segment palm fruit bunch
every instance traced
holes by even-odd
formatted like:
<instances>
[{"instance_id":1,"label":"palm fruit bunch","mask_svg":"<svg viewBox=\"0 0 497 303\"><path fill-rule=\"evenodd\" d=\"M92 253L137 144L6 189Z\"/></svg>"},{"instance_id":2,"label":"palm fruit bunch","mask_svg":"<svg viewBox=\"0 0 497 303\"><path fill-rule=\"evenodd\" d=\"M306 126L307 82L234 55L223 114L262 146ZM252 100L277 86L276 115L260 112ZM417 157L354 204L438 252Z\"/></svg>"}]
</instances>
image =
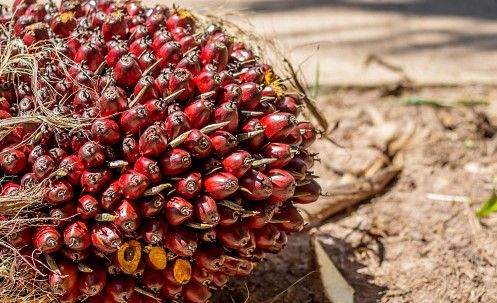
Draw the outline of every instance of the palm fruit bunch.
<instances>
[{"instance_id":1,"label":"palm fruit bunch","mask_svg":"<svg viewBox=\"0 0 497 303\"><path fill-rule=\"evenodd\" d=\"M132 0L61 1L60 7L52 2L39 3L34 0L15 0L12 9L0 8L0 64L0 165L2 176L0 203L1 302L89 302L208 302L212 293L226 285L230 277L245 277L270 253L278 253L287 243L287 235L302 230L304 221L294 204L315 202L322 191L311 171L316 157L307 150L315 140L317 132L311 123L297 120L303 108L302 95L285 86L271 67L254 54L253 45L238 41L222 25L210 24L188 10L160 5L149 9ZM14 278L15 288L5 287Z\"/></svg>"}]
</instances>

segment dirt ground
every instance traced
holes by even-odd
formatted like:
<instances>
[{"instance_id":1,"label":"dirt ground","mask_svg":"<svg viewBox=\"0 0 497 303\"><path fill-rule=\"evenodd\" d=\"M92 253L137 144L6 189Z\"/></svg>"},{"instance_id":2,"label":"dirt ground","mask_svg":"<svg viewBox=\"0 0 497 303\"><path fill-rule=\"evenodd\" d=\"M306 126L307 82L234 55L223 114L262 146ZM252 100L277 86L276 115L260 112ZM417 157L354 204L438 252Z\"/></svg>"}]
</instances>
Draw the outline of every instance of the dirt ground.
<instances>
[{"instance_id":1,"label":"dirt ground","mask_svg":"<svg viewBox=\"0 0 497 303\"><path fill-rule=\"evenodd\" d=\"M382 148L382 142L401 136L402 132L415 128L411 136L395 157L402 158L402 171L396 180L381 194L332 218L313 230L322 242L331 258L355 291L354 302L497 302L496 246L497 214L479 221L474 214L494 188L497 169L497 141L494 105L460 105L461 100L492 101L496 95L495 89L480 87L429 89L403 92L400 96L381 96L382 90L355 91L345 90L323 98L322 108L333 121L340 121L340 125L332 134L333 139L342 144L343 149L325 141L320 141L316 148L323 160L319 170L324 191L334 185L347 182L367 166ZM296 285L291 284L315 269L307 265L310 257L309 235L301 234L292 238L287 249L279 256L270 256L269 260L257 268L253 276L244 281L238 281L220 298L219 302L327 302L322 293L318 274L313 272ZM446 105L442 107L405 105L405 101L414 96L429 98Z\"/></svg>"}]
</instances>

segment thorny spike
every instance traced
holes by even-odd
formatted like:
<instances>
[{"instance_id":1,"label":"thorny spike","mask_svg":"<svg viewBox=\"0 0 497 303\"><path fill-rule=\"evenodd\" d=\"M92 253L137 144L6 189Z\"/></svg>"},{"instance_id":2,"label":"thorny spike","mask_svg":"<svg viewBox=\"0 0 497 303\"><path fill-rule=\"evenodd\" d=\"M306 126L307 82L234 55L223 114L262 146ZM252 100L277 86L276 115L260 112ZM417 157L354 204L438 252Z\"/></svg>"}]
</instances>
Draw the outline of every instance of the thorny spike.
<instances>
[{"instance_id":1,"label":"thorny spike","mask_svg":"<svg viewBox=\"0 0 497 303\"><path fill-rule=\"evenodd\" d=\"M262 133L266 130L262 129L261 130L257 130L248 132L246 133L242 133L236 136L237 141L241 141L249 139Z\"/></svg>"},{"instance_id":2,"label":"thorny spike","mask_svg":"<svg viewBox=\"0 0 497 303\"><path fill-rule=\"evenodd\" d=\"M80 262L80 263L77 264L78 269L80 272L89 273L93 272L93 270L85 264Z\"/></svg>"},{"instance_id":3,"label":"thorny spike","mask_svg":"<svg viewBox=\"0 0 497 303\"><path fill-rule=\"evenodd\" d=\"M286 220L280 220L276 219L272 219L267 222L269 223L276 224L280 224L289 223L292 221Z\"/></svg>"},{"instance_id":4,"label":"thorny spike","mask_svg":"<svg viewBox=\"0 0 497 303\"><path fill-rule=\"evenodd\" d=\"M232 210L239 211L244 211L244 208L241 206L228 200L220 200L222 201L218 201L217 204L224 206Z\"/></svg>"},{"instance_id":5,"label":"thorny spike","mask_svg":"<svg viewBox=\"0 0 497 303\"><path fill-rule=\"evenodd\" d=\"M151 188L145 191L143 195L146 196L152 196L158 194L162 191L168 188L172 187L172 185L168 183L164 183Z\"/></svg>"},{"instance_id":6,"label":"thorny spike","mask_svg":"<svg viewBox=\"0 0 497 303\"><path fill-rule=\"evenodd\" d=\"M251 163L252 167L258 167L273 163L277 161L279 159L273 158L262 158L264 159L253 160Z\"/></svg>"},{"instance_id":7,"label":"thorny spike","mask_svg":"<svg viewBox=\"0 0 497 303\"><path fill-rule=\"evenodd\" d=\"M242 212L241 213L241 217L244 218L255 216L261 213L258 211L244 211Z\"/></svg>"},{"instance_id":8,"label":"thorny spike","mask_svg":"<svg viewBox=\"0 0 497 303\"><path fill-rule=\"evenodd\" d=\"M184 224L187 226L196 229L209 229L214 227L216 225L201 223L190 221L189 221Z\"/></svg>"},{"instance_id":9,"label":"thorny spike","mask_svg":"<svg viewBox=\"0 0 497 303\"><path fill-rule=\"evenodd\" d=\"M273 101L277 99L274 97L270 97L264 96L266 97L263 97L262 96L261 101Z\"/></svg>"},{"instance_id":10,"label":"thorny spike","mask_svg":"<svg viewBox=\"0 0 497 303\"><path fill-rule=\"evenodd\" d=\"M59 275L61 275L60 269L59 269L57 264L54 259L53 256L49 255L50 254L45 254L44 256L48 266L51 270Z\"/></svg>"},{"instance_id":11,"label":"thorny spike","mask_svg":"<svg viewBox=\"0 0 497 303\"><path fill-rule=\"evenodd\" d=\"M168 104L172 101L173 101L181 94L182 94L185 89L181 89L177 91L173 93L172 93L166 97L165 96L162 100L167 104Z\"/></svg>"},{"instance_id":12,"label":"thorny spike","mask_svg":"<svg viewBox=\"0 0 497 303\"><path fill-rule=\"evenodd\" d=\"M205 93L204 93L199 96L201 100L202 99L208 99L216 94L216 92L214 91L210 91Z\"/></svg>"},{"instance_id":13,"label":"thorny spike","mask_svg":"<svg viewBox=\"0 0 497 303\"><path fill-rule=\"evenodd\" d=\"M264 115L264 113L259 111L251 111L241 110L240 112L241 116L246 117L256 117Z\"/></svg>"},{"instance_id":14,"label":"thorny spike","mask_svg":"<svg viewBox=\"0 0 497 303\"><path fill-rule=\"evenodd\" d=\"M101 75L104 70L105 70L106 64L106 60L103 60L103 61L98 67L95 72L95 75Z\"/></svg>"},{"instance_id":15,"label":"thorny spike","mask_svg":"<svg viewBox=\"0 0 497 303\"><path fill-rule=\"evenodd\" d=\"M164 58L160 58L155 62L142 73L142 76L146 76L160 63L163 59Z\"/></svg>"},{"instance_id":16,"label":"thorny spike","mask_svg":"<svg viewBox=\"0 0 497 303\"><path fill-rule=\"evenodd\" d=\"M114 161L111 161L107 163L107 167L112 168L122 168L127 166L130 164L126 161L122 160L118 160Z\"/></svg>"},{"instance_id":17,"label":"thorny spike","mask_svg":"<svg viewBox=\"0 0 497 303\"><path fill-rule=\"evenodd\" d=\"M188 130L190 131L185 132L177 137L168 144L171 148L175 148L181 144L185 141L192 131L193 130Z\"/></svg>"},{"instance_id":18,"label":"thorny spike","mask_svg":"<svg viewBox=\"0 0 497 303\"><path fill-rule=\"evenodd\" d=\"M107 213L103 213L101 214L97 214L94 219L99 222L114 222L117 218L118 220L118 216Z\"/></svg>"},{"instance_id":19,"label":"thorny spike","mask_svg":"<svg viewBox=\"0 0 497 303\"><path fill-rule=\"evenodd\" d=\"M223 122L217 123L208 125L201 129L200 131L205 134L208 134L221 128L229 124L231 122L229 121L225 121Z\"/></svg>"},{"instance_id":20,"label":"thorny spike","mask_svg":"<svg viewBox=\"0 0 497 303\"><path fill-rule=\"evenodd\" d=\"M160 299L152 293L145 290L141 288L137 287L135 287L135 291L143 295L151 298L155 300L159 301Z\"/></svg>"},{"instance_id":21,"label":"thorny spike","mask_svg":"<svg viewBox=\"0 0 497 303\"><path fill-rule=\"evenodd\" d=\"M129 108L131 108L136 105L136 104L140 102L140 101L143 97L147 90L149 89L150 85L148 82L140 91L135 97L129 104Z\"/></svg>"},{"instance_id":22,"label":"thorny spike","mask_svg":"<svg viewBox=\"0 0 497 303\"><path fill-rule=\"evenodd\" d=\"M296 184L296 186L303 186L308 184L312 181L304 179L303 181L298 181Z\"/></svg>"}]
</instances>

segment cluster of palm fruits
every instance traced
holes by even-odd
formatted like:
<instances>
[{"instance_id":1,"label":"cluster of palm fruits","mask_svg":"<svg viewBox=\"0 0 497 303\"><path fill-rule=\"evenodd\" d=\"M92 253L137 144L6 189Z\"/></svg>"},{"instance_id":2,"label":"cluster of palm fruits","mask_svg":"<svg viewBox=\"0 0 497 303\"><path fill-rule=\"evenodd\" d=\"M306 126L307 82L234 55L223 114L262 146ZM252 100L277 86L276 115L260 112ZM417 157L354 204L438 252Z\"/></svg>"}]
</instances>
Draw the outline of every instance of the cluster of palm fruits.
<instances>
[{"instance_id":1,"label":"cluster of palm fruits","mask_svg":"<svg viewBox=\"0 0 497 303\"><path fill-rule=\"evenodd\" d=\"M316 131L310 123L296 120L302 108L301 95L288 91L270 65L262 63L244 43L235 41L220 26L210 25L200 29L197 20L189 11L161 6L146 8L134 0L62 1L59 7L50 2L41 4L33 0L16 0L12 10L1 9L0 24L11 27L16 39L11 42L13 54L36 50L39 82L35 92L29 75L19 75L14 79L2 74L0 89L0 117L6 119L37 114L42 107L56 115L81 121L81 129L69 131L47 123L18 125L1 141L0 166L3 174L11 176L11 181L2 185L2 196L14 195L49 179L43 195L44 206L34 214L54 219L44 225L27 228L8 235L8 242L24 255L48 260L48 286L61 302L163 302L167 301L208 302L213 290L222 288L231 276L247 276L266 253L278 253L287 243L287 234L302 230L305 222L293 204L315 202L320 194L320 188L311 172L316 156L306 150L316 140Z\"/></svg>"}]
</instances>

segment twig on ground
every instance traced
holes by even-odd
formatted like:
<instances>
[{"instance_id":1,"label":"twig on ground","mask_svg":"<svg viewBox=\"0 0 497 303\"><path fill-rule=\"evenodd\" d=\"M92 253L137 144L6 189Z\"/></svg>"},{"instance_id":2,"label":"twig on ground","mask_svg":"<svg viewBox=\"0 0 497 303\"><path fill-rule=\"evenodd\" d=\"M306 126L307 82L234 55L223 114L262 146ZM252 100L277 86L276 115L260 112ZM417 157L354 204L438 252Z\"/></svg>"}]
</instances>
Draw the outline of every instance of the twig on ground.
<instances>
[{"instance_id":1,"label":"twig on ground","mask_svg":"<svg viewBox=\"0 0 497 303\"><path fill-rule=\"evenodd\" d=\"M293 287L298 284L304 280L309 276L317 272L317 270L314 270L310 272L298 279L290 285L285 289L276 295L269 303L273 303L274 302L285 293Z\"/></svg>"}]
</instances>

